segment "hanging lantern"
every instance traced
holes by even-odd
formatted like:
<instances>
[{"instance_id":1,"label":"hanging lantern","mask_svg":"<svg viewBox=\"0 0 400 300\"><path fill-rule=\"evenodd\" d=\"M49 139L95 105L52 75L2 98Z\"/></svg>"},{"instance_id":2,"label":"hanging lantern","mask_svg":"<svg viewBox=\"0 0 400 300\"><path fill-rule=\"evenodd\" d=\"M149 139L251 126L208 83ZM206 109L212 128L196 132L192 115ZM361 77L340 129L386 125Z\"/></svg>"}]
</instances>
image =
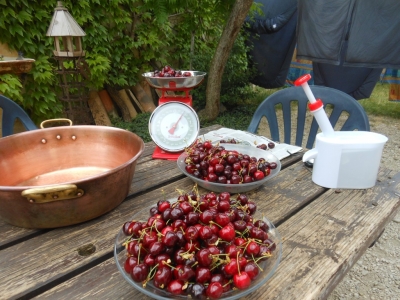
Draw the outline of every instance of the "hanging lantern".
<instances>
[{"instance_id":1,"label":"hanging lantern","mask_svg":"<svg viewBox=\"0 0 400 300\"><path fill-rule=\"evenodd\" d=\"M54 42L55 50L52 51L56 57L80 57L85 55L82 45L81 37L86 35L86 34L64 6L63 5L62 1L57 1L57 6L54 11L52 19L46 35L49 36L54 37Z\"/></svg>"}]
</instances>

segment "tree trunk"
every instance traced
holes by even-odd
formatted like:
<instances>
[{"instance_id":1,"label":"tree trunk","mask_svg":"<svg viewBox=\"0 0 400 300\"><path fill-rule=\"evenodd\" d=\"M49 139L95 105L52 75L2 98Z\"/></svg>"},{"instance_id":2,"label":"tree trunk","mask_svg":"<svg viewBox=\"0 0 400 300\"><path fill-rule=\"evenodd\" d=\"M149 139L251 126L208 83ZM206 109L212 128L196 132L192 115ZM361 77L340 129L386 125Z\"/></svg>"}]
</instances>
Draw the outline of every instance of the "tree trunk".
<instances>
[{"instance_id":1,"label":"tree trunk","mask_svg":"<svg viewBox=\"0 0 400 300\"><path fill-rule=\"evenodd\" d=\"M205 109L199 112L199 116L208 120L215 120L217 117L220 110L220 95L222 78L225 66L236 38L241 28L253 2L253 0L236 0L226 25L219 41L216 51L212 60L208 76L206 92L206 105Z\"/></svg>"}]
</instances>

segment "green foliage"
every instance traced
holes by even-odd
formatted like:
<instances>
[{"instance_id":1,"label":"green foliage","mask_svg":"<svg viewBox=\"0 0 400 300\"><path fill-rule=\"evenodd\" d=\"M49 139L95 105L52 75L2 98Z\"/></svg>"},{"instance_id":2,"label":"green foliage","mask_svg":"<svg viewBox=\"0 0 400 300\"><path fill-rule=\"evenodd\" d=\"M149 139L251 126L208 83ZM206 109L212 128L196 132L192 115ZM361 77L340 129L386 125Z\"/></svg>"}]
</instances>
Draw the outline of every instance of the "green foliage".
<instances>
[{"instance_id":1,"label":"green foliage","mask_svg":"<svg viewBox=\"0 0 400 300\"><path fill-rule=\"evenodd\" d=\"M91 89L99 89L106 84L116 87L132 86L142 79L142 73L167 64L172 65L176 68L187 69L191 68L191 54L205 52L212 53L234 0L215 1L211 0L114 0L110 1L88 0L75 1L67 0L63 4L86 33L82 40L91 74L88 84ZM0 76L1 90L6 96L19 100L34 120L39 121L62 114L62 105L57 98L58 82L54 70L56 63L52 58L53 40L46 35L56 4L54 0L31 1L1 0L0 5L0 42L7 45L13 50L22 51L25 57L36 59L31 72L25 75L18 85L16 76Z\"/></svg>"},{"instance_id":2,"label":"green foliage","mask_svg":"<svg viewBox=\"0 0 400 300\"><path fill-rule=\"evenodd\" d=\"M247 98L252 98L255 94L249 83L249 78L253 76L256 71L249 66L247 56L248 48L245 43L246 34L243 30L236 40L224 70L221 87L220 98L221 103L230 108L245 104ZM197 109L204 108L206 100L205 97L205 93L207 85L207 77L203 84L193 91L194 105ZM196 67L199 66L199 70L208 70L212 59L213 53L204 51L202 54L195 55L193 60Z\"/></svg>"},{"instance_id":3,"label":"green foliage","mask_svg":"<svg viewBox=\"0 0 400 300\"><path fill-rule=\"evenodd\" d=\"M240 130L247 130L248 126L255 111L258 105L254 105L254 98L249 100L249 104L245 105L237 106L229 110L219 114L217 118L213 121L200 120L201 124L201 127L205 127L213 125L218 124L224 127Z\"/></svg>"},{"instance_id":4,"label":"green foliage","mask_svg":"<svg viewBox=\"0 0 400 300\"><path fill-rule=\"evenodd\" d=\"M152 140L150 134L149 135L148 125L149 119L151 115L150 113L142 113L137 115L137 117L130 122L124 122L123 120L119 119L113 119L112 122L113 126L120 128L126 129L127 130L133 132L143 139L144 142L149 142Z\"/></svg>"},{"instance_id":5,"label":"green foliage","mask_svg":"<svg viewBox=\"0 0 400 300\"><path fill-rule=\"evenodd\" d=\"M18 94L18 90L22 88L22 85L20 81L17 77L17 76L9 74L2 74L4 75L0 75L0 94L3 94L12 99L15 101L19 100L19 103L21 100L21 96L19 92Z\"/></svg>"},{"instance_id":6,"label":"green foliage","mask_svg":"<svg viewBox=\"0 0 400 300\"><path fill-rule=\"evenodd\" d=\"M389 94L390 84L378 82L375 87L370 97L371 98L360 100L359 102L363 107L368 114L380 116L386 116L395 118L400 119L400 103L395 101L389 101Z\"/></svg>"}]
</instances>

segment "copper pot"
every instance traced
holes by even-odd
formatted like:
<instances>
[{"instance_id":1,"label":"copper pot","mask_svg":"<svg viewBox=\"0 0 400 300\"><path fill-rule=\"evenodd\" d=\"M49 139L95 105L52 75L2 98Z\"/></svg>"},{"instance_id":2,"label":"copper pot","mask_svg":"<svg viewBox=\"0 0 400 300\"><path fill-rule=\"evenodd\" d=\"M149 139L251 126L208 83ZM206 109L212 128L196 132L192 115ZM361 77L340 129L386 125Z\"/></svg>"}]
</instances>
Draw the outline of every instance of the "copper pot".
<instances>
[{"instance_id":1,"label":"copper pot","mask_svg":"<svg viewBox=\"0 0 400 300\"><path fill-rule=\"evenodd\" d=\"M13 225L28 228L51 228L65 226L78 223L92 219L112 210L122 202L127 195L133 178L137 161L144 149L144 141L134 133L114 127L84 125L78 126L45 128L12 135L0 139L0 216L7 222Z\"/></svg>"}]
</instances>

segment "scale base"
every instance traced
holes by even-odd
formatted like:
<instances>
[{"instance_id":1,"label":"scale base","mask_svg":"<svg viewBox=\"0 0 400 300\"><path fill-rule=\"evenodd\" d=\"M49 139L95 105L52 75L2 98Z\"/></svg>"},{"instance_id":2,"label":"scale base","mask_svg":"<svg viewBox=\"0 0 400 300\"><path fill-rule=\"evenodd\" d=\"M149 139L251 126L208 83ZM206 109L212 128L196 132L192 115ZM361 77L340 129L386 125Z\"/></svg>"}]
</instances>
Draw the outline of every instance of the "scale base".
<instances>
[{"instance_id":1,"label":"scale base","mask_svg":"<svg viewBox=\"0 0 400 300\"><path fill-rule=\"evenodd\" d=\"M189 95L185 97L181 96L164 96L159 98L159 102L158 105L160 105L170 101L176 101L184 103L192 107L192 97L193 96Z\"/></svg>"},{"instance_id":2,"label":"scale base","mask_svg":"<svg viewBox=\"0 0 400 300\"><path fill-rule=\"evenodd\" d=\"M184 151L178 152L168 152L164 150L157 146L156 146L152 156L153 159L162 159L174 161L177 161L179 157L183 152Z\"/></svg>"}]
</instances>

